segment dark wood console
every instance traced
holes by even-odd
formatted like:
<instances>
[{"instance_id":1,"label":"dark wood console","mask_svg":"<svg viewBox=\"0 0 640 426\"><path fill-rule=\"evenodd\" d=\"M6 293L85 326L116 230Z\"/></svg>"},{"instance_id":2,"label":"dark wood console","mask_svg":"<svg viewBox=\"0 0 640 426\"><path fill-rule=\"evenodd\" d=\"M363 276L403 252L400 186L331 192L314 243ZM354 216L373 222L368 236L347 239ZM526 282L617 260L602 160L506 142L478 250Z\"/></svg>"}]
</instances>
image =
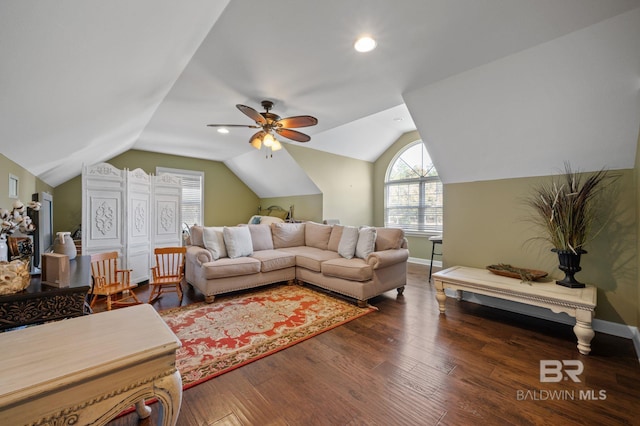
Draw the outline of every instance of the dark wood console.
<instances>
[{"instance_id":1,"label":"dark wood console","mask_svg":"<svg viewBox=\"0 0 640 426\"><path fill-rule=\"evenodd\" d=\"M7 295L0 295L0 331L21 326L36 324L80 316L90 312L85 306L85 300L91 286L90 256L77 256L76 259L70 261L70 283L68 287L59 288L42 283L40 275L34 275L28 288L20 292Z\"/></svg>"}]
</instances>

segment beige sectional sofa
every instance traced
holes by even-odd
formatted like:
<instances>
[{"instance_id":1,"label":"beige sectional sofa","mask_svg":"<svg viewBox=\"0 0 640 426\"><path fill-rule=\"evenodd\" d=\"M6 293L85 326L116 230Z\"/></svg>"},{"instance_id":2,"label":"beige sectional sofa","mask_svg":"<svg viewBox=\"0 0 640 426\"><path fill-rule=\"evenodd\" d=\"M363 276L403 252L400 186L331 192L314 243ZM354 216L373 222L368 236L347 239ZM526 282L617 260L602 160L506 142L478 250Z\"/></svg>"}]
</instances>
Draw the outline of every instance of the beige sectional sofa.
<instances>
[{"instance_id":1,"label":"beige sectional sofa","mask_svg":"<svg viewBox=\"0 0 640 426\"><path fill-rule=\"evenodd\" d=\"M187 247L186 266L186 281L203 293L207 302L213 302L215 295L280 282L291 282L308 283L353 298L362 306L367 304L368 299L393 289L402 294L406 281L406 270L409 253L403 231L395 228L354 227L306 222L238 225L234 227L192 227L191 232L191 245Z\"/></svg>"}]
</instances>

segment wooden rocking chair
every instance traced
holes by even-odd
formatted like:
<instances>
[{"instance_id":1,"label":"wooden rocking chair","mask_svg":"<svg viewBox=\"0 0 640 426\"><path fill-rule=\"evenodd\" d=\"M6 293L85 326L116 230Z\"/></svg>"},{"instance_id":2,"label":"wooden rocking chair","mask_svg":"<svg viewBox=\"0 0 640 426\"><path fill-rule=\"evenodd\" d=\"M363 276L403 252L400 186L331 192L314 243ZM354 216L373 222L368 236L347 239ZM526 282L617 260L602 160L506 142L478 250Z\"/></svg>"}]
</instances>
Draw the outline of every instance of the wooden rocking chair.
<instances>
[{"instance_id":1,"label":"wooden rocking chair","mask_svg":"<svg viewBox=\"0 0 640 426\"><path fill-rule=\"evenodd\" d=\"M92 309L99 296L106 296L107 310L111 310L113 305L120 306L125 306L143 303L137 297L133 291L137 284L131 284L130 279L130 270L118 269L118 252L109 252L91 255L91 270L93 281L93 285L91 293L92 297L90 305Z\"/></svg>"},{"instance_id":2,"label":"wooden rocking chair","mask_svg":"<svg viewBox=\"0 0 640 426\"><path fill-rule=\"evenodd\" d=\"M163 248L156 248L154 252L157 265L152 268L152 279L149 283L151 290L149 298L149 304L158 299L163 292L177 292L180 306L182 303L183 295L181 285L184 278L186 247L167 247Z\"/></svg>"}]
</instances>

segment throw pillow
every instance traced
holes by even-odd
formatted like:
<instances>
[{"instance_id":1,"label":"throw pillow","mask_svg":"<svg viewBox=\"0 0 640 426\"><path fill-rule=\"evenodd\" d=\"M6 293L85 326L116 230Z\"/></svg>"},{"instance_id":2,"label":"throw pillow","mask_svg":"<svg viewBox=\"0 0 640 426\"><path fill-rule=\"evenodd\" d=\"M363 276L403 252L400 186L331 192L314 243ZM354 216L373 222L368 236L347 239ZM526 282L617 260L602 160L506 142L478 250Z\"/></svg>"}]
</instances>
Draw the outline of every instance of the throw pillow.
<instances>
[{"instance_id":1,"label":"throw pillow","mask_svg":"<svg viewBox=\"0 0 640 426\"><path fill-rule=\"evenodd\" d=\"M191 244L195 246L204 247L203 234L203 228L204 227L195 225L190 228L191 240Z\"/></svg>"},{"instance_id":2,"label":"throw pillow","mask_svg":"<svg viewBox=\"0 0 640 426\"><path fill-rule=\"evenodd\" d=\"M223 227L204 227L203 233L203 237L204 247L212 254L214 261L222 257L227 257L227 253L223 233Z\"/></svg>"},{"instance_id":3,"label":"throw pillow","mask_svg":"<svg viewBox=\"0 0 640 426\"><path fill-rule=\"evenodd\" d=\"M355 253L359 233L358 228L351 226L344 226L343 229L342 234L338 248L338 254L343 257L349 259L353 258Z\"/></svg>"},{"instance_id":4,"label":"throw pillow","mask_svg":"<svg viewBox=\"0 0 640 426\"><path fill-rule=\"evenodd\" d=\"M253 251L270 250L274 249L270 225L261 224L257 225L243 225L248 226L251 236L252 243L253 247Z\"/></svg>"},{"instance_id":5,"label":"throw pillow","mask_svg":"<svg viewBox=\"0 0 640 426\"><path fill-rule=\"evenodd\" d=\"M355 251L355 256L362 259L366 259L369 254L373 252L375 248L376 234L376 229L372 227L361 227L358 232L358 240Z\"/></svg>"},{"instance_id":6,"label":"throw pillow","mask_svg":"<svg viewBox=\"0 0 640 426\"><path fill-rule=\"evenodd\" d=\"M229 258L235 258L249 256L253 253L253 248L250 231L247 226L237 227L224 227L223 230L224 240Z\"/></svg>"},{"instance_id":7,"label":"throw pillow","mask_svg":"<svg viewBox=\"0 0 640 426\"><path fill-rule=\"evenodd\" d=\"M261 222L261 216L257 215L255 215L251 217L249 221L250 224L260 224Z\"/></svg>"},{"instance_id":8,"label":"throw pillow","mask_svg":"<svg viewBox=\"0 0 640 426\"><path fill-rule=\"evenodd\" d=\"M274 248L277 249L281 248L305 246L305 223L271 223Z\"/></svg>"},{"instance_id":9,"label":"throw pillow","mask_svg":"<svg viewBox=\"0 0 640 426\"><path fill-rule=\"evenodd\" d=\"M332 229L333 228L329 225L320 224L312 222L305 222L305 245L309 247L314 247L323 250L327 250L328 244Z\"/></svg>"},{"instance_id":10,"label":"throw pillow","mask_svg":"<svg viewBox=\"0 0 640 426\"><path fill-rule=\"evenodd\" d=\"M337 224L333 224L331 234L328 243L328 250L335 251L333 252L338 252L338 248L340 240L341 239L344 226Z\"/></svg>"},{"instance_id":11,"label":"throw pillow","mask_svg":"<svg viewBox=\"0 0 640 426\"><path fill-rule=\"evenodd\" d=\"M376 234L375 251L380 251L392 249L400 249L403 243L404 239L404 231L399 228L391 228L377 227L376 230Z\"/></svg>"}]
</instances>

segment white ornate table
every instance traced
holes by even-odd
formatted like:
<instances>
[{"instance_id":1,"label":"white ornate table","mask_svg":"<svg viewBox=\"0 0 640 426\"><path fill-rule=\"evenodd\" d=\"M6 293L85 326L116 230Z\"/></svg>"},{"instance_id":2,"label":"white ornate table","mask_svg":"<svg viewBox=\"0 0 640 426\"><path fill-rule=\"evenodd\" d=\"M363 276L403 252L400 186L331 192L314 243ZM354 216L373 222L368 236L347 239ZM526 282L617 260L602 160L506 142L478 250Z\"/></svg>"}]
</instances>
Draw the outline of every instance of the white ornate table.
<instances>
[{"instance_id":1,"label":"white ornate table","mask_svg":"<svg viewBox=\"0 0 640 426\"><path fill-rule=\"evenodd\" d=\"M143 418L150 416L151 409L144 404L144 398L157 398L161 408L159 424L175 425L181 405L182 395L181 377L175 366L175 351L182 345L151 305L144 304L8 332L0 334L0 345L2 356L0 364L0 417L2 424L11 425L95 425L103 425L127 408L135 404L139 416Z\"/></svg>"},{"instance_id":2,"label":"white ornate table","mask_svg":"<svg viewBox=\"0 0 640 426\"><path fill-rule=\"evenodd\" d=\"M597 301L597 291L593 285L588 285L584 288L569 288L555 284L555 282L534 282L530 285L522 282L518 279L505 277L496 275L485 269L455 266L433 274L433 280L440 312L445 314L445 304L447 297L443 290L448 289L457 290L460 299L460 292L465 291L550 309L554 313L564 312L577 320L573 329L578 341L577 347L580 353L587 355L591 349L591 341L595 334L592 327L592 320Z\"/></svg>"}]
</instances>

